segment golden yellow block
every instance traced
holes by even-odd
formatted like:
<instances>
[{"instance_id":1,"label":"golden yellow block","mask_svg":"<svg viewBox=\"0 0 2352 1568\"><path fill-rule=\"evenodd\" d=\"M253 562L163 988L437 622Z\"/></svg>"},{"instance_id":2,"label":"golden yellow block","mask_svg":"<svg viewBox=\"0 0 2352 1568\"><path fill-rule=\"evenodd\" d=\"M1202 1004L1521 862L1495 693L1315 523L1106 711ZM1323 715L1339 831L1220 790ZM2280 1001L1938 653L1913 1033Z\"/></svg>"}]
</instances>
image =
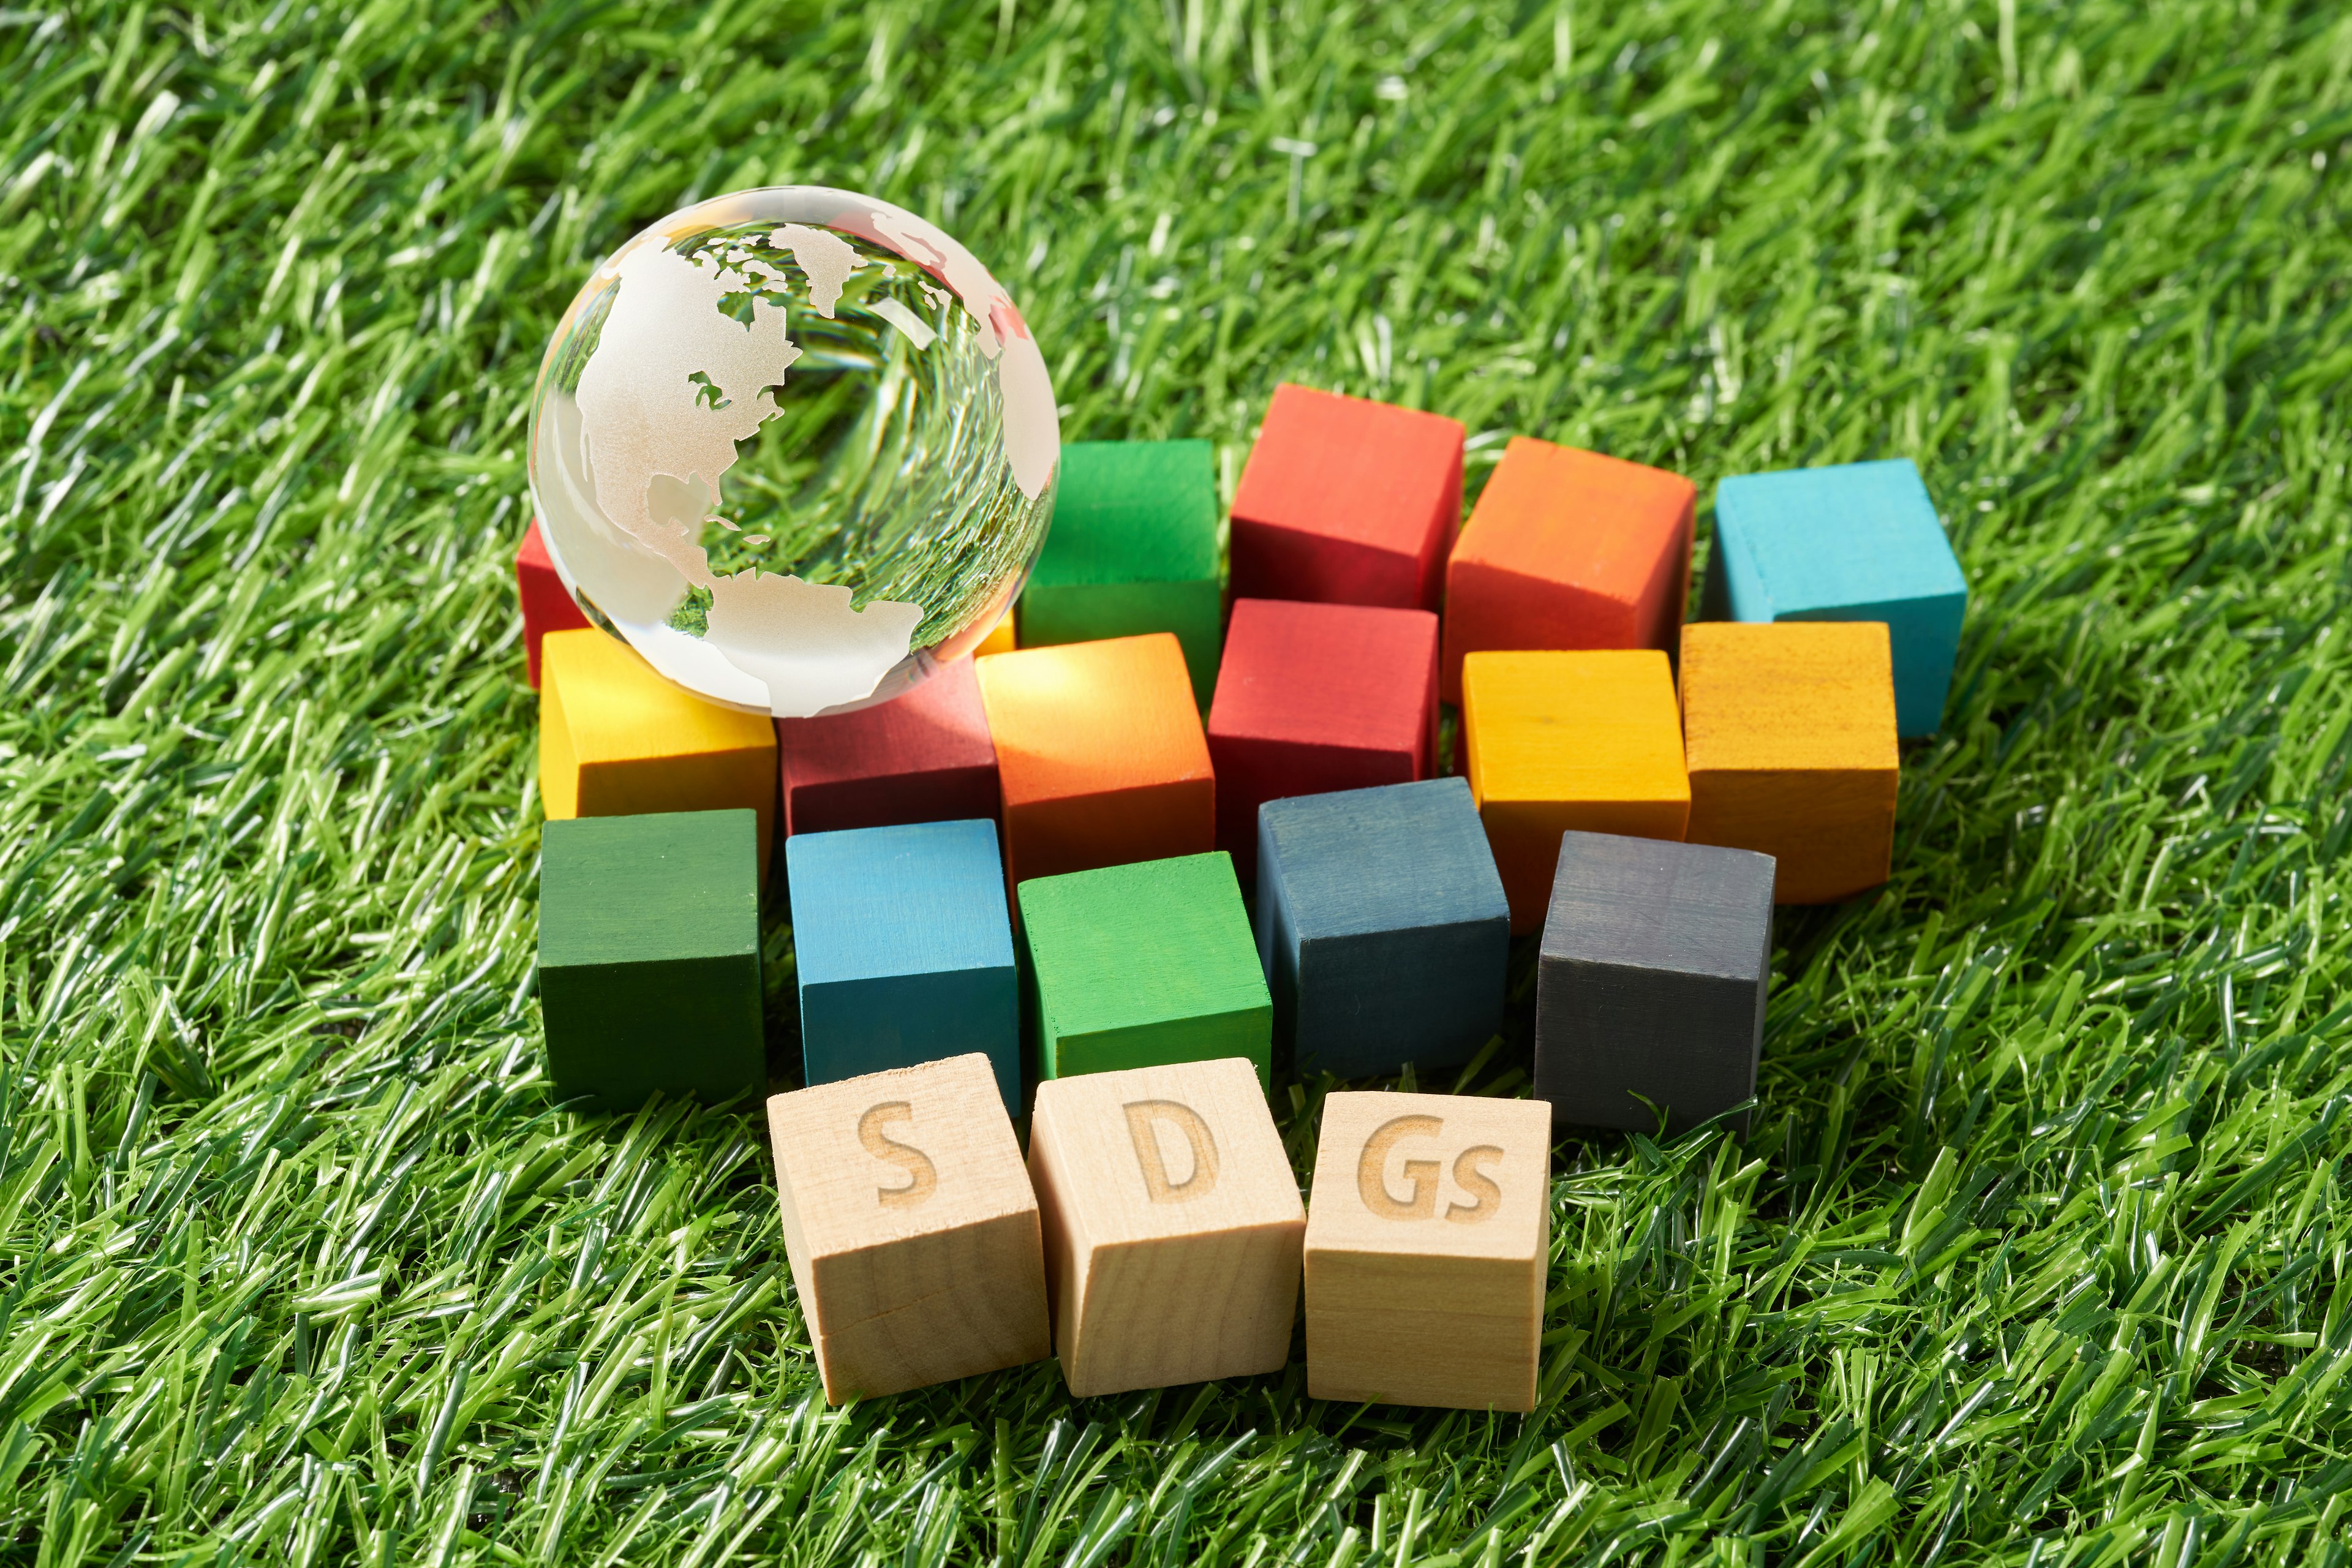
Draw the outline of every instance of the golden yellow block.
<instances>
[{"instance_id":1,"label":"golden yellow block","mask_svg":"<svg viewBox=\"0 0 2352 1568\"><path fill-rule=\"evenodd\" d=\"M1009 607L1003 617L982 642L972 650L975 657L1015 651L1017 647L1014 614Z\"/></svg>"},{"instance_id":2,"label":"golden yellow block","mask_svg":"<svg viewBox=\"0 0 2352 1568\"><path fill-rule=\"evenodd\" d=\"M1899 766L1890 634L1884 623L1708 623L1686 625L1682 635L1681 693L1691 792L1689 841L1759 851L1776 858L1775 901L1800 905L1836 901L1880 884L1889 876Z\"/></svg>"},{"instance_id":3,"label":"golden yellow block","mask_svg":"<svg viewBox=\"0 0 2352 1568\"><path fill-rule=\"evenodd\" d=\"M772 847L779 780L775 726L771 720L704 701L665 679L621 640L593 627L548 633L542 642L539 766L543 810L549 819L751 807L757 813L760 871L764 879Z\"/></svg>"},{"instance_id":4,"label":"golden yellow block","mask_svg":"<svg viewBox=\"0 0 2352 1568\"><path fill-rule=\"evenodd\" d=\"M1472 652L1465 658L1463 718L1470 782L1508 900L1513 931L1539 930L1549 904L1562 833L1570 829L1673 840L1684 838L1692 803L1672 677L1665 654L1654 649L1622 650Z\"/></svg>"}]
</instances>

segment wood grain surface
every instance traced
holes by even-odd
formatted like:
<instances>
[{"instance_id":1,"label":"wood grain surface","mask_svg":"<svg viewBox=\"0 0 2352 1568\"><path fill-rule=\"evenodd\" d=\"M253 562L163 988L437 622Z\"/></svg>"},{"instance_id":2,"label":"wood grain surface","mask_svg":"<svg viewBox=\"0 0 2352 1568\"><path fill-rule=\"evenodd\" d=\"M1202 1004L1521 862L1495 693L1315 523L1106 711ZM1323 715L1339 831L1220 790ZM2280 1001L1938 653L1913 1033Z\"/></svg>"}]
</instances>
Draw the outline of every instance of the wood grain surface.
<instances>
[{"instance_id":1,"label":"wood grain surface","mask_svg":"<svg viewBox=\"0 0 2352 1568\"><path fill-rule=\"evenodd\" d=\"M776 721L784 828L787 834L846 830L905 823L997 817L1000 809L996 760L972 659L948 662L918 687L890 701L841 714Z\"/></svg>"}]
</instances>

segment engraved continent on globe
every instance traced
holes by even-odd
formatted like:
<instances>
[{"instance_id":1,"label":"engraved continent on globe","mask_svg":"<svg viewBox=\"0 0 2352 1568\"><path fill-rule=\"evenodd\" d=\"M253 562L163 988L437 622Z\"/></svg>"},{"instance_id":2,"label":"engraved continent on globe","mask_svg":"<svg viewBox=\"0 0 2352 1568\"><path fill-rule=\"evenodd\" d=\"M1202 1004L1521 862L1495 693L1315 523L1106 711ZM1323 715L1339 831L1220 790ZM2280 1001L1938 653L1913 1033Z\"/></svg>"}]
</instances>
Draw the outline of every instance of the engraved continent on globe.
<instances>
[{"instance_id":1,"label":"engraved continent on globe","mask_svg":"<svg viewBox=\"0 0 2352 1568\"><path fill-rule=\"evenodd\" d=\"M593 273L551 341L532 402L529 467L543 534L561 577L592 619L629 642L667 677L713 701L786 717L840 710L895 696L982 639L1016 596L1049 523L1059 449L1056 411L1042 355L1008 294L965 249L931 224L876 199L815 186L740 192L687 208L638 235Z\"/></svg>"}]
</instances>

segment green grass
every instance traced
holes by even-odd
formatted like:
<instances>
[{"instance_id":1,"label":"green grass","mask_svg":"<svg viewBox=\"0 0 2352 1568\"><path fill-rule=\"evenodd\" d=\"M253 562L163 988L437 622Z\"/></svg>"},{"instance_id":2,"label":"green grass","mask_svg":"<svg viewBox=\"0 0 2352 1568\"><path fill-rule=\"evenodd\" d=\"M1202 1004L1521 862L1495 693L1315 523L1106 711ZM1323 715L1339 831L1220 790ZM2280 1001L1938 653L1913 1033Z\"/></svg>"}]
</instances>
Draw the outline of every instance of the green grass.
<instances>
[{"instance_id":1,"label":"green grass","mask_svg":"<svg viewBox=\"0 0 2352 1568\"><path fill-rule=\"evenodd\" d=\"M135 4L0 15L0 1557L11 1563L1164 1563L2265 1564L2340 1560L2352 1458L2347 721L2352 26L2332 6L2118 0L1420 6L1200 0L1120 5L409 5ZM1074 1403L1049 1365L827 1412L785 1276L761 1129L742 1106L586 1121L550 1109L534 997L532 724L507 563L522 522L524 401L550 324L595 258L694 195L772 179L850 184L938 217L998 268L1046 346L1072 437L1205 436L1229 490L1264 397L1286 375L1453 412L1474 431L1475 484L1512 431L1588 444L1692 473L1910 453L1945 510L1977 592L1945 736L1907 753L1895 879L1879 898L1783 921L1755 1135L1570 1140L1560 1153L1542 1408L1529 1419L1318 1406L1285 1376ZM1524 1047L1483 1064L1474 1088L1519 1090ZM1303 1163L1315 1096L1277 1088Z\"/></svg>"}]
</instances>

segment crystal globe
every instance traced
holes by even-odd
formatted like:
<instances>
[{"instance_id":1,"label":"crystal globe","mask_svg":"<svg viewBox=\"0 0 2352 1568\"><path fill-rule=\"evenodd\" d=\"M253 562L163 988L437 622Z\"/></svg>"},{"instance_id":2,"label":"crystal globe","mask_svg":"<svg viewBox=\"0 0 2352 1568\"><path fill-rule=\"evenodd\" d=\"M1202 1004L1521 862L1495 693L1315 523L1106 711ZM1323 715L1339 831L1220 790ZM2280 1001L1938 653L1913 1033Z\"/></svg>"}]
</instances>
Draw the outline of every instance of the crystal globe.
<instances>
[{"instance_id":1,"label":"crystal globe","mask_svg":"<svg viewBox=\"0 0 2352 1568\"><path fill-rule=\"evenodd\" d=\"M964 247L932 224L873 197L818 186L743 191L690 205L638 234L598 268L568 308L548 347L531 401L528 471L544 539L561 578L591 620L625 640L673 682L726 706L792 718L847 710L896 696L982 640L1017 596L1049 525L1059 457L1058 416L1043 356L1008 293Z\"/></svg>"}]
</instances>

